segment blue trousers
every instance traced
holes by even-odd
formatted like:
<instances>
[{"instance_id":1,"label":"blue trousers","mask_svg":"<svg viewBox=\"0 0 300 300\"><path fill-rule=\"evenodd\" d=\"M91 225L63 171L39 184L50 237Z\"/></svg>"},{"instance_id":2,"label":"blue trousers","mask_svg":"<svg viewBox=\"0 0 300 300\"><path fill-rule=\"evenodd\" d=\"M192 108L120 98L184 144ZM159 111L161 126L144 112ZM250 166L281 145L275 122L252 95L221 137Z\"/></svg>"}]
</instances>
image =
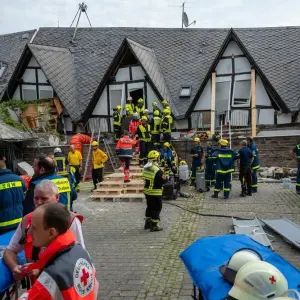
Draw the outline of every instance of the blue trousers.
<instances>
[{"instance_id":1,"label":"blue trousers","mask_svg":"<svg viewBox=\"0 0 300 300\"><path fill-rule=\"evenodd\" d=\"M300 192L300 164L298 164L297 172L297 176L296 189L297 192Z\"/></svg>"},{"instance_id":2,"label":"blue trousers","mask_svg":"<svg viewBox=\"0 0 300 300\"><path fill-rule=\"evenodd\" d=\"M251 184L252 188L252 192L257 192L258 186L257 172L256 168L255 170L252 170L252 186Z\"/></svg>"},{"instance_id":3,"label":"blue trousers","mask_svg":"<svg viewBox=\"0 0 300 300\"><path fill-rule=\"evenodd\" d=\"M206 163L205 174L206 186L209 187L212 185L215 185L215 177L216 179L215 171L215 167L213 162L208 162L210 163Z\"/></svg>"},{"instance_id":4,"label":"blue trousers","mask_svg":"<svg viewBox=\"0 0 300 300\"><path fill-rule=\"evenodd\" d=\"M192 167L191 172L192 170L191 178L192 182L195 181L196 177L196 172L199 167L201 167L201 161L197 161L193 160L192 163Z\"/></svg>"},{"instance_id":5,"label":"blue trousers","mask_svg":"<svg viewBox=\"0 0 300 300\"><path fill-rule=\"evenodd\" d=\"M216 173L216 182L214 190L214 192L219 193L223 188L224 190L224 197L229 197L229 195L231 188L231 173L226 174Z\"/></svg>"}]
</instances>

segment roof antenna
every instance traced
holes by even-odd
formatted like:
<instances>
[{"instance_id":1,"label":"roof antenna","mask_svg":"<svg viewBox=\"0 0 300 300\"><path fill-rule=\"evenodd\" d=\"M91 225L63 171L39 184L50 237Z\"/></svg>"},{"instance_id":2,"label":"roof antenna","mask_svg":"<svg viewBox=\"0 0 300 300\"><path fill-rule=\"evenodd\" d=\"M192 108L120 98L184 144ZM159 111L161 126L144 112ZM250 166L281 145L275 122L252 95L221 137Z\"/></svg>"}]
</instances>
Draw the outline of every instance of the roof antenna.
<instances>
[{"instance_id":1,"label":"roof antenna","mask_svg":"<svg viewBox=\"0 0 300 300\"><path fill-rule=\"evenodd\" d=\"M189 23L189 20L187 15L185 11L184 12L185 4L187 2L183 2L182 7L182 30L184 26L187 28L192 25L195 25L196 24L196 20L192 21L194 22Z\"/></svg>"},{"instance_id":2,"label":"roof antenna","mask_svg":"<svg viewBox=\"0 0 300 300\"><path fill-rule=\"evenodd\" d=\"M83 1L79 6L78 10L70 26L71 28L78 14L79 12L79 14L76 25L75 30L73 35L72 40L71 42L73 43L74 42L77 30L79 21L81 16L81 13L85 13L91 28L92 28L92 27L91 23L87 14L87 6Z\"/></svg>"}]
</instances>

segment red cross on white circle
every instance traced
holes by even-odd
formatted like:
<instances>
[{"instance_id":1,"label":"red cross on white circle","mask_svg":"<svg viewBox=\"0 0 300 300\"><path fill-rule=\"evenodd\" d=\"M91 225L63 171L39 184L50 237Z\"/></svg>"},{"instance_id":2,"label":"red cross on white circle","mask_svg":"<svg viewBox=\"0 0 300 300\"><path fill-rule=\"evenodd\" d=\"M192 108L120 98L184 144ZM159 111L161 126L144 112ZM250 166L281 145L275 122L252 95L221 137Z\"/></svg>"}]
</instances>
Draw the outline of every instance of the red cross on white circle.
<instances>
[{"instance_id":1,"label":"red cross on white circle","mask_svg":"<svg viewBox=\"0 0 300 300\"><path fill-rule=\"evenodd\" d=\"M90 273L89 275L89 272L86 272L86 269L83 269L82 272L83 274L81 278L80 277L81 283L82 281L84 286L88 285L87 284L87 281L89 277Z\"/></svg>"}]
</instances>

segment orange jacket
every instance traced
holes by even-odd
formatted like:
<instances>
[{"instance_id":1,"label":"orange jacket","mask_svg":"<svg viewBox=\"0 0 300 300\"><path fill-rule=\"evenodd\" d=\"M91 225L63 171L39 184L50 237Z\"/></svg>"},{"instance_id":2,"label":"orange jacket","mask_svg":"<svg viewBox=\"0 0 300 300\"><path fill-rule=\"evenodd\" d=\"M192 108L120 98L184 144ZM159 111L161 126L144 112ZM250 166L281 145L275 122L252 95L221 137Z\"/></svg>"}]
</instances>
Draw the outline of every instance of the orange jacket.
<instances>
[{"instance_id":1,"label":"orange jacket","mask_svg":"<svg viewBox=\"0 0 300 300\"><path fill-rule=\"evenodd\" d=\"M135 141L128 136L124 136L120 138L117 143L116 148L119 157L127 157L132 158L133 154L133 152L132 148L136 143Z\"/></svg>"},{"instance_id":2,"label":"orange jacket","mask_svg":"<svg viewBox=\"0 0 300 300\"><path fill-rule=\"evenodd\" d=\"M72 300L82 299L89 300L96 300L99 289L99 284L96 278L96 271L86 250L85 250L79 245L75 243L74 233L69 230L67 232L61 235L57 236L39 257L39 260L28 267L25 272L29 273L31 271L36 269L41 271L39 277L30 290L23 294L19 299L38 300L38 299L49 300L61 299Z\"/></svg>"},{"instance_id":3,"label":"orange jacket","mask_svg":"<svg viewBox=\"0 0 300 300\"><path fill-rule=\"evenodd\" d=\"M141 124L141 121L139 120L131 120L129 126L129 132L130 134L131 132L132 136L136 135L137 129L140 124Z\"/></svg>"}]
</instances>

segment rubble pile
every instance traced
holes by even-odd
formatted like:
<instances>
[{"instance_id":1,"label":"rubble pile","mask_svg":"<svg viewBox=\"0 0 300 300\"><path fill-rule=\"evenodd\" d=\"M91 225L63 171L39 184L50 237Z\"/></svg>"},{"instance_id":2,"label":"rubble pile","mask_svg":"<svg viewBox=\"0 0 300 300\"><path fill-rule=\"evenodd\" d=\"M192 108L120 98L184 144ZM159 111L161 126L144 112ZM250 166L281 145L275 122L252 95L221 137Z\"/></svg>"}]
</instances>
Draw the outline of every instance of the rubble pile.
<instances>
[{"instance_id":1,"label":"rubble pile","mask_svg":"<svg viewBox=\"0 0 300 300\"><path fill-rule=\"evenodd\" d=\"M266 179L270 178L279 180L283 178L288 177L292 179L295 177L296 177L297 171L297 169L295 168L274 167L261 167L258 171L259 177L262 179Z\"/></svg>"}]
</instances>

